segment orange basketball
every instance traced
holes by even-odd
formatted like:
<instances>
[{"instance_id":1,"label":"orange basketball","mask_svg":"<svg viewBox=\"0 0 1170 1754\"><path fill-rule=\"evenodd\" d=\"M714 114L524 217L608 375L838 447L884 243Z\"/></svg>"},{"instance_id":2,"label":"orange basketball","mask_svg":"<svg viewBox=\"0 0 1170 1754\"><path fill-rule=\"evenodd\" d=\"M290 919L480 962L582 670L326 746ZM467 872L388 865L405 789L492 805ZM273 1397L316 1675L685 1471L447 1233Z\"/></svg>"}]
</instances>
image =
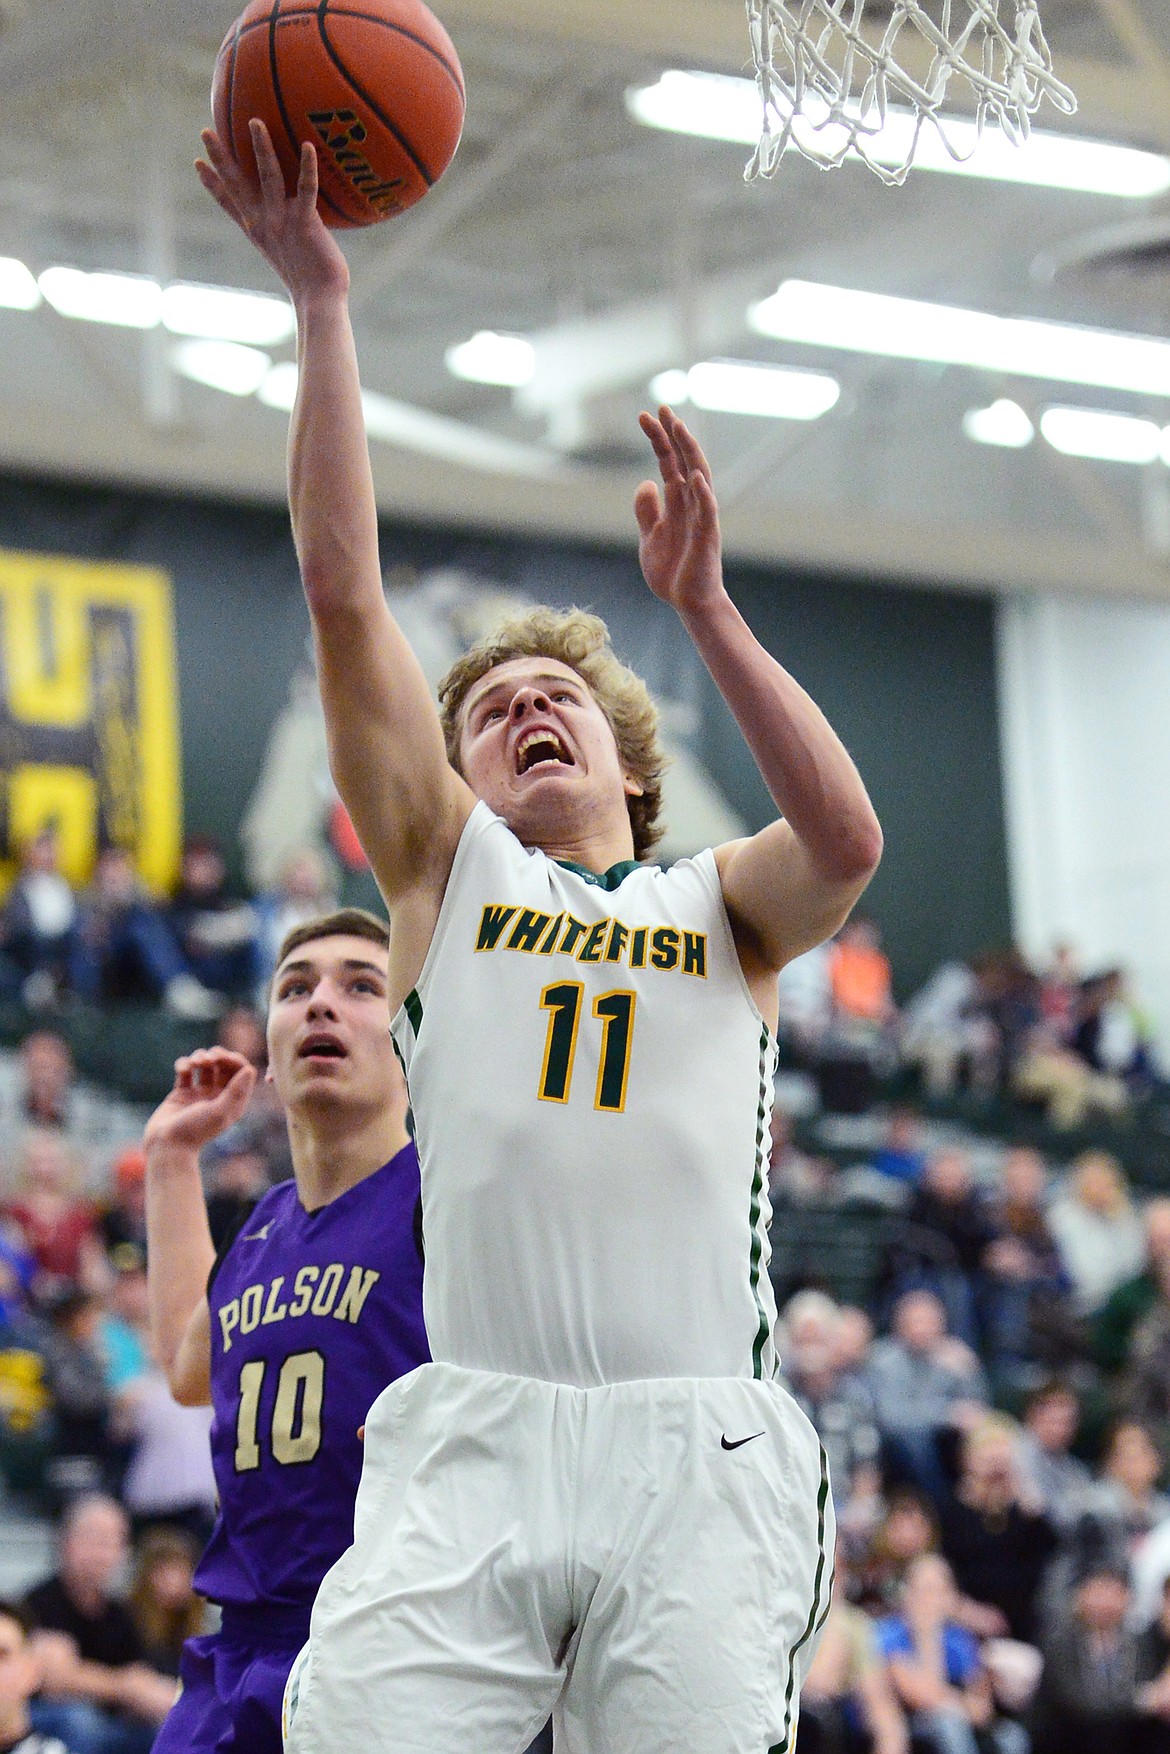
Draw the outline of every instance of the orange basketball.
<instances>
[{"instance_id":1,"label":"orange basketball","mask_svg":"<svg viewBox=\"0 0 1170 1754\"><path fill-rule=\"evenodd\" d=\"M248 122L256 116L266 123L291 193L297 180L301 145L308 139L317 147L320 184L318 212L331 227L361 227L386 219L419 201L447 167L458 145L465 111L465 89L459 60L445 29L420 0L252 0L226 35L215 66L211 104L217 132L242 164L255 169Z\"/></svg>"}]
</instances>

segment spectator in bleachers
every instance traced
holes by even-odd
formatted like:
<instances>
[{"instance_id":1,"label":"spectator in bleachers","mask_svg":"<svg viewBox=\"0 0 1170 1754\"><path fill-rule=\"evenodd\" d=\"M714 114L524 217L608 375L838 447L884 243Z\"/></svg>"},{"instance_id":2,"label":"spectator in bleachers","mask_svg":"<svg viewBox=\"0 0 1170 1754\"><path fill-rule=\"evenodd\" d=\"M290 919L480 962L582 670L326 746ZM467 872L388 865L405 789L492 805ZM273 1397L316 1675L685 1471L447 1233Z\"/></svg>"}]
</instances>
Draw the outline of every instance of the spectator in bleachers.
<instances>
[{"instance_id":1,"label":"spectator in bleachers","mask_svg":"<svg viewBox=\"0 0 1170 1754\"><path fill-rule=\"evenodd\" d=\"M1137 1326L1130 1339L1128 1365L1122 1380L1122 1393L1127 1410L1146 1425L1156 1438L1163 1457L1170 1453L1170 1267L1163 1262L1158 1269L1162 1284L1158 1298Z\"/></svg>"},{"instance_id":2,"label":"spectator in bleachers","mask_svg":"<svg viewBox=\"0 0 1170 1754\"><path fill-rule=\"evenodd\" d=\"M1079 1017L1083 982L1079 971L1075 949L1071 944L1062 941L1054 945L1050 963L1039 975L1039 1008L1041 1020L1050 1030L1054 1039L1063 1045L1070 1045Z\"/></svg>"},{"instance_id":3,"label":"spectator in bleachers","mask_svg":"<svg viewBox=\"0 0 1170 1754\"><path fill-rule=\"evenodd\" d=\"M164 1374L153 1365L126 1397L125 1420L133 1447L122 1483L121 1496L136 1532L162 1524L185 1531L201 1551L209 1539L214 1525L217 1496L209 1449L211 1408L182 1406L173 1399Z\"/></svg>"},{"instance_id":4,"label":"spectator in bleachers","mask_svg":"<svg viewBox=\"0 0 1170 1754\"><path fill-rule=\"evenodd\" d=\"M277 951L287 934L306 921L332 913L338 906L335 872L325 854L315 847L304 847L287 855L281 865L275 889L257 897L253 904L257 922L257 954L256 1003L262 1006L267 1003L267 989L274 970Z\"/></svg>"},{"instance_id":5,"label":"spectator in bleachers","mask_svg":"<svg viewBox=\"0 0 1170 1754\"><path fill-rule=\"evenodd\" d=\"M1059 1038L1052 1025L1037 1015L1012 1065L1011 1089L1015 1095L1044 1109L1049 1125L1062 1132L1081 1126L1092 1111L1112 1116L1124 1114L1129 1106L1129 1094L1121 1077L1096 1070L1070 1045Z\"/></svg>"},{"instance_id":6,"label":"spectator in bleachers","mask_svg":"<svg viewBox=\"0 0 1170 1754\"><path fill-rule=\"evenodd\" d=\"M838 1368L845 1378L861 1380L874 1338L874 1325L866 1310L847 1304L839 1306L835 1335L835 1349Z\"/></svg>"},{"instance_id":7,"label":"spectator in bleachers","mask_svg":"<svg viewBox=\"0 0 1170 1754\"><path fill-rule=\"evenodd\" d=\"M1084 1513L1097 1528L1116 1538L1116 1545L1129 1557L1151 1532L1170 1517L1170 1498L1157 1488L1164 1464L1150 1431L1137 1419L1123 1418L1114 1425L1106 1445L1099 1477L1086 1495Z\"/></svg>"},{"instance_id":8,"label":"spectator in bleachers","mask_svg":"<svg viewBox=\"0 0 1170 1754\"><path fill-rule=\"evenodd\" d=\"M267 1077L268 1058L266 1034L263 1019L252 1005L235 1004L221 1018L216 1037L217 1045L240 1054L256 1067L258 1075L242 1120L215 1142L220 1153L255 1151L265 1158L269 1182L274 1183L291 1178L293 1170L286 1115L275 1082Z\"/></svg>"},{"instance_id":9,"label":"spectator in bleachers","mask_svg":"<svg viewBox=\"0 0 1170 1754\"><path fill-rule=\"evenodd\" d=\"M121 1397L134 1389L150 1368L149 1339L149 1305L144 1247L132 1242L121 1242L110 1251L109 1264L113 1279L104 1303L98 1327L97 1344L105 1365L107 1386L115 1398Z\"/></svg>"},{"instance_id":10,"label":"spectator in bleachers","mask_svg":"<svg viewBox=\"0 0 1170 1754\"><path fill-rule=\"evenodd\" d=\"M57 1292L50 1305L49 1325L41 1346L47 1386L51 1397L54 1434L49 1482L62 1499L76 1493L110 1489L117 1481L121 1459L113 1425L113 1403L100 1341L101 1299L73 1284Z\"/></svg>"},{"instance_id":11,"label":"spectator in bleachers","mask_svg":"<svg viewBox=\"0 0 1170 1754\"><path fill-rule=\"evenodd\" d=\"M92 1203L79 1192L83 1168L66 1136L42 1127L26 1131L17 1159L16 1185L6 1208L6 1218L37 1263L39 1291L49 1292L55 1284L82 1281L92 1284L102 1261L102 1249L97 1233L97 1215Z\"/></svg>"},{"instance_id":12,"label":"spectator in bleachers","mask_svg":"<svg viewBox=\"0 0 1170 1754\"><path fill-rule=\"evenodd\" d=\"M1000 1042L997 1027L985 1009L982 983L974 968L965 962L945 962L909 1002L902 1013L902 1058L907 1065L921 1071L923 1091L929 1099L948 1099L962 1083L981 1096L992 1096L998 1083Z\"/></svg>"},{"instance_id":13,"label":"spectator in bleachers","mask_svg":"<svg viewBox=\"0 0 1170 1754\"><path fill-rule=\"evenodd\" d=\"M31 1708L34 1725L45 1732L60 1735L73 1754L148 1754L158 1727L174 1700L175 1682L149 1666L128 1608L115 1595L115 1584L129 1557L126 1516L114 1499L90 1495L73 1502L64 1515L57 1572L28 1593L25 1604L38 1632L60 1636L33 1640L45 1663L45 1690Z\"/></svg>"},{"instance_id":14,"label":"spectator in bleachers","mask_svg":"<svg viewBox=\"0 0 1170 1754\"><path fill-rule=\"evenodd\" d=\"M189 836L183 847L179 882L166 915L185 965L205 989L219 996L221 1001L251 999L261 977L257 918L250 904L229 895L226 864L218 843L208 835Z\"/></svg>"},{"instance_id":15,"label":"spectator in bleachers","mask_svg":"<svg viewBox=\"0 0 1170 1754\"><path fill-rule=\"evenodd\" d=\"M1166 1296L1163 1286L1170 1286L1170 1197L1150 1199L1144 1210L1145 1257L1140 1270L1120 1283L1110 1294L1094 1323L1093 1346L1095 1361L1110 1375L1120 1372L1129 1360L1131 1337L1159 1299Z\"/></svg>"},{"instance_id":16,"label":"spectator in bleachers","mask_svg":"<svg viewBox=\"0 0 1170 1754\"><path fill-rule=\"evenodd\" d=\"M1044 1665L1033 1716L1033 1754L1134 1754L1137 1730L1138 1660L1137 1636L1127 1622L1131 1596L1126 1567L1103 1555L1088 1558L1075 1579L1073 1593L1043 1641Z\"/></svg>"},{"instance_id":17,"label":"spectator in bleachers","mask_svg":"<svg viewBox=\"0 0 1170 1754\"><path fill-rule=\"evenodd\" d=\"M916 1744L931 1754L980 1754L983 1749L998 1754L1027 1754L1027 1736L1018 1724L996 1718L991 1682L974 1636L956 1620L958 1603L953 1575L945 1560L933 1554L917 1558L908 1568L899 1611L878 1623L877 1637L895 1695L907 1716Z\"/></svg>"},{"instance_id":18,"label":"spectator in bleachers","mask_svg":"<svg viewBox=\"0 0 1170 1754\"><path fill-rule=\"evenodd\" d=\"M873 1532L869 1545L859 1568L860 1589L864 1598L878 1607L889 1608L896 1607L909 1564L925 1554L940 1552L940 1533L937 1509L927 1495L914 1487L896 1486L886 1496L884 1516Z\"/></svg>"},{"instance_id":19,"label":"spectator in bleachers","mask_svg":"<svg viewBox=\"0 0 1170 1754\"><path fill-rule=\"evenodd\" d=\"M998 1389L1011 1393L1035 1383L1040 1372L1065 1369L1086 1352L1087 1338L1068 1301L1071 1282L1048 1224L1046 1205L1047 1173L1043 1158L1034 1150L1018 1147L1006 1152L988 1208L988 1220L995 1234L984 1255L977 1285L982 1343L990 1374Z\"/></svg>"},{"instance_id":20,"label":"spectator in bleachers","mask_svg":"<svg viewBox=\"0 0 1170 1754\"><path fill-rule=\"evenodd\" d=\"M835 1025L859 1025L883 1034L897 1022L897 1009L893 999L891 966L881 947L881 935L876 923L866 915L855 912L830 945L829 979Z\"/></svg>"},{"instance_id":21,"label":"spectator in bleachers","mask_svg":"<svg viewBox=\"0 0 1170 1754\"><path fill-rule=\"evenodd\" d=\"M1145 1240L1141 1217L1131 1200L1127 1180L1117 1159L1104 1151L1086 1151L1076 1160L1066 1181L1049 1208L1049 1224L1073 1288L1073 1298L1078 1312L1090 1318L1102 1310L1113 1292L1141 1270L1145 1257Z\"/></svg>"},{"instance_id":22,"label":"spectator in bleachers","mask_svg":"<svg viewBox=\"0 0 1170 1754\"><path fill-rule=\"evenodd\" d=\"M819 1056L831 1023L832 1011L832 995L829 971L830 947L824 944L793 959L781 972L778 982L778 1033L797 1063L806 1066L814 1064Z\"/></svg>"},{"instance_id":23,"label":"spectator in bleachers","mask_svg":"<svg viewBox=\"0 0 1170 1754\"><path fill-rule=\"evenodd\" d=\"M141 1137L146 1112L77 1078L72 1052L64 1038L54 1030L40 1028L27 1035L15 1054L0 1053L0 1155L11 1156L30 1125L63 1133L91 1167L102 1169L120 1148Z\"/></svg>"},{"instance_id":24,"label":"spectator in bleachers","mask_svg":"<svg viewBox=\"0 0 1170 1754\"><path fill-rule=\"evenodd\" d=\"M879 1654L874 1623L868 1615L847 1600L839 1573L819 1646L801 1690L797 1754L909 1754L909 1733Z\"/></svg>"},{"instance_id":25,"label":"spectator in bleachers","mask_svg":"<svg viewBox=\"0 0 1170 1754\"><path fill-rule=\"evenodd\" d=\"M1023 1427L1017 1442L1017 1458L1021 1482L1029 1498L1039 1504L1052 1524L1059 1532L1071 1528L1082 1514L1094 1479L1088 1466L1070 1452L1078 1434L1081 1410L1079 1399L1071 1387L1057 1380L1045 1384L1031 1393L1025 1403Z\"/></svg>"},{"instance_id":26,"label":"spectator in bleachers","mask_svg":"<svg viewBox=\"0 0 1170 1754\"><path fill-rule=\"evenodd\" d=\"M221 1002L198 980L187 963L164 916L140 882L130 854L121 847L107 847L99 853L91 885L83 898L79 943L74 963L75 985L82 995L98 1005L122 1002L163 1003L174 1015L195 1020L209 1020L223 1008Z\"/></svg>"},{"instance_id":27,"label":"spectator in bleachers","mask_svg":"<svg viewBox=\"0 0 1170 1754\"><path fill-rule=\"evenodd\" d=\"M249 1214L271 1184L268 1161L262 1152L243 1140L236 1142L226 1134L227 1144L219 1139L204 1152L202 1161L204 1169L209 1223L213 1240L218 1249Z\"/></svg>"},{"instance_id":28,"label":"spectator in bleachers","mask_svg":"<svg viewBox=\"0 0 1170 1754\"><path fill-rule=\"evenodd\" d=\"M882 1436L886 1468L895 1479L921 1486L937 1504L946 1499L948 1488L942 1445L962 1423L976 1416L986 1397L984 1376L978 1360L967 1346L948 1334L944 1305L931 1291L906 1292L894 1306L891 1335L874 1343L864 1373Z\"/></svg>"},{"instance_id":29,"label":"spectator in bleachers","mask_svg":"<svg viewBox=\"0 0 1170 1754\"><path fill-rule=\"evenodd\" d=\"M183 1644L207 1630L207 1605L194 1591L193 1580L198 1551L190 1536L175 1528L154 1528L144 1534L138 1546L128 1604L146 1660L158 1673L178 1678Z\"/></svg>"},{"instance_id":30,"label":"spectator in bleachers","mask_svg":"<svg viewBox=\"0 0 1170 1754\"><path fill-rule=\"evenodd\" d=\"M985 1201L975 1186L967 1153L950 1146L931 1155L890 1246L886 1269L894 1295L913 1288L931 1289L943 1302L951 1331L972 1346L978 1341L975 1281L995 1232Z\"/></svg>"},{"instance_id":31,"label":"spectator in bleachers","mask_svg":"<svg viewBox=\"0 0 1170 1754\"><path fill-rule=\"evenodd\" d=\"M8 997L19 997L29 1009L40 1010L55 1005L70 986L72 960L78 929L78 907L72 888L59 869L58 837L54 828L44 828L21 851L19 871L0 912L0 990Z\"/></svg>"},{"instance_id":32,"label":"spectator in bleachers","mask_svg":"<svg viewBox=\"0 0 1170 1754\"><path fill-rule=\"evenodd\" d=\"M962 1594L969 1599L967 1621L985 1636L1008 1636L1028 1644L1037 1643L1037 1612L1041 1577L1057 1546L1057 1534L1037 1499L1030 1497L1018 1466L1015 1425L1001 1414L988 1414L965 1434L961 1450L962 1466L953 1497L941 1513L941 1544ZM980 1615L971 1613L971 1605L978 1605Z\"/></svg>"},{"instance_id":33,"label":"spectator in bleachers","mask_svg":"<svg viewBox=\"0 0 1170 1754\"><path fill-rule=\"evenodd\" d=\"M41 1686L41 1663L30 1642L28 1622L24 1612L8 1601L0 1601L0 1754L71 1754L56 1737L39 1735L32 1727L29 1702Z\"/></svg>"},{"instance_id":34,"label":"spectator in bleachers","mask_svg":"<svg viewBox=\"0 0 1170 1754\"><path fill-rule=\"evenodd\" d=\"M1155 1082L1157 1076L1150 1021L1133 1000L1123 969L1111 969L1084 983L1077 1021L1071 1039L1072 1050L1097 1074L1121 1080L1130 1094L1141 1094Z\"/></svg>"},{"instance_id":35,"label":"spectator in bleachers","mask_svg":"<svg viewBox=\"0 0 1170 1754\"><path fill-rule=\"evenodd\" d=\"M110 1188L97 1220L104 1247L111 1252L125 1244L144 1250L146 1245L145 1194L145 1157L140 1145L134 1145L123 1150L114 1161Z\"/></svg>"},{"instance_id":36,"label":"spectator in bleachers","mask_svg":"<svg viewBox=\"0 0 1170 1754\"><path fill-rule=\"evenodd\" d=\"M915 1188L924 1176L927 1161L922 1141L922 1123L913 1110L896 1106L891 1111L887 1121L885 1139L870 1159L870 1167L873 1171L909 1188Z\"/></svg>"},{"instance_id":37,"label":"spectator in bleachers","mask_svg":"<svg viewBox=\"0 0 1170 1754\"><path fill-rule=\"evenodd\" d=\"M785 1379L792 1395L815 1428L828 1457L831 1485L839 1522L847 1518L852 1500L876 1501L880 1483L880 1439L871 1401L863 1383L842 1373L837 1334L840 1311L831 1298L815 1289L796 1293L783 1312L781 1351Z\"/></svg>"}]
</instances>

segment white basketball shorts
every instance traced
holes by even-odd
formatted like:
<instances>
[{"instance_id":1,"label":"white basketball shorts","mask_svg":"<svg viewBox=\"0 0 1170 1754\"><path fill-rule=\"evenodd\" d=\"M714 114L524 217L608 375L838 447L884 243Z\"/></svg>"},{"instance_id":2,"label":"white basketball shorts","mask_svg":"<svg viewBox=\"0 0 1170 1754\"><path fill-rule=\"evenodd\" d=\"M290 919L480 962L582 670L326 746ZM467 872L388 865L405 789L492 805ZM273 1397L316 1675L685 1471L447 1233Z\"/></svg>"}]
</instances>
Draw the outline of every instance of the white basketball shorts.
<instances>
[{"instance_id":1,"label":"white basketball shorts","mask_svg":"<svg viewBox=\"0 0 1170 1754\"><path fill-rule=\"evenodd\" d=\"M370 1411L352 1547L326 1576L316 1601L287 1736L289 1754L518 1754L555 1709L558 1748L565 1754L791 1754L800 1687L830 1600L834 1525L825 1457L809 1422L779 1385L736 1379L662 1379L580 1389L532 1379L482 1373L440 1363L423 1366L384 1391Z\"/></svg>"}]
</instances>

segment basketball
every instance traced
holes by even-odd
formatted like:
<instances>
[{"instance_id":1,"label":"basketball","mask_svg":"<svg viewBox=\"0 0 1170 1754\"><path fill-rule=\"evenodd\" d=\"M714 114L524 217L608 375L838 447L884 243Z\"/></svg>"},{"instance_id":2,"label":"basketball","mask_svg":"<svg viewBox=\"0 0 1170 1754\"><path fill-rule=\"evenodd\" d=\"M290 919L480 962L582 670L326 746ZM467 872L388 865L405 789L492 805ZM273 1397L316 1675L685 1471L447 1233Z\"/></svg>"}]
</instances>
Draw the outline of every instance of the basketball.
<instances>
[{"instance_id":1,"label":"basketball","mask_svg":"<svg viewBox=\"0 0 1170 1754\"><path fill-rule=\"evenodd\" d=\"M337 228L363 227L386 219L420 201L443 172L458 146L465 110L465 92L461 65L447 32L421 0L253 0L228 31L218 55L212 89L212 109L217 133L243 166L255 167L248 122L257 117L266 123L291 195L297 183L301 145L310 140L317 149L319 172L318 212L325 224Z\"/></svg>"}]
</instances>

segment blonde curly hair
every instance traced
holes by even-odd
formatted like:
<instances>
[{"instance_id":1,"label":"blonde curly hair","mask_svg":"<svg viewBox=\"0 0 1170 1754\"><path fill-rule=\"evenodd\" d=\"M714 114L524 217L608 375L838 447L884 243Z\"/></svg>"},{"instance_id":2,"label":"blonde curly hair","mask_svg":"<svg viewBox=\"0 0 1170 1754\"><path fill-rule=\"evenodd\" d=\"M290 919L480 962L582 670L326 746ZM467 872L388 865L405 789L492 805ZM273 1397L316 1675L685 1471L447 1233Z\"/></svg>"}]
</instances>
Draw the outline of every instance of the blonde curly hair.
<instances>
[{"instance_id":1,"label":"blonde curly hair","mask_svg":"<svg viewBox=\"0 0 1170 1754\"><path fill-rule=\"evenodd\" d=\"M459 772L463 705L471 688L496 666L519 657L546 657L562 662L582 677L612 727L623 771L643 788L640 795L626 797L636 858L644 859L659 842L665 829L659 823L666 756L658 734L658 713L646 684L615 656L605 623L595 615L576 608L562 612L540 607L502 622L455 663L439 685L440 714L449 762Z\"/></svg>"}]
</instances>

